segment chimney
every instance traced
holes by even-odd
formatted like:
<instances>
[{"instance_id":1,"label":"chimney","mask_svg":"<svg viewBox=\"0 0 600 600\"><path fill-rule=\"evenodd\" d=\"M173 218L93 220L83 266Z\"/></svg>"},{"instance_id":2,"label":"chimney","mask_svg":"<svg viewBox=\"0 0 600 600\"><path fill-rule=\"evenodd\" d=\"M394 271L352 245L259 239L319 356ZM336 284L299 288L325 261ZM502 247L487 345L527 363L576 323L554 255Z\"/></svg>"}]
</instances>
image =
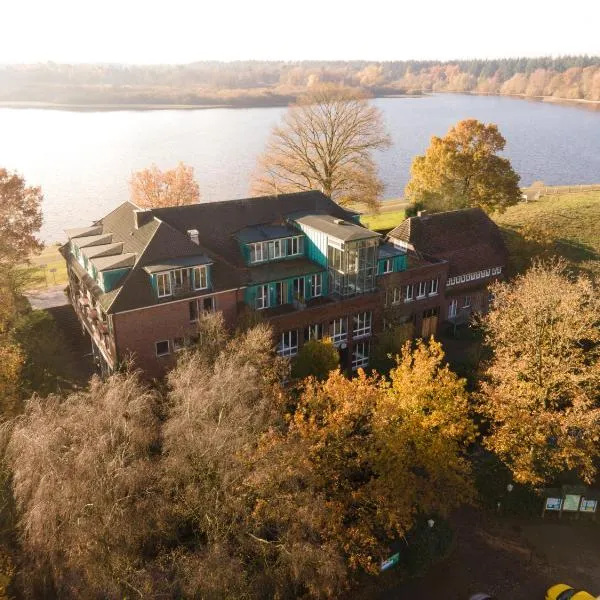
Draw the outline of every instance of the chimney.
<instances>
[{"instance_id":1,"label":"chimney","mask_svg":"<svg viewBox=\"0 0 600 600\"><path fill-rule=\"evenodd\" d=\"M189 237L191 241L197 245L199 244L199 231L196 229L191 229L187 231Z\"/></svg>"},{"instance_id":2,"label":"chimney","mask_svg":"<svg viewBox=\"0 0 600 600\"><path fill-rule=\"evenodd\" d=\"M151 210L141 209L135 209L134 212L134 223L135 229L138 229L144 225L152 221L153 215Z\"/></svg>"},{"instance_id":3,"label":"chimney","mask_svg":"<svg viewBox=\"0 0 600 600\"><path fill-rule=\"evenodd\" d=\"M420 210L417 212L417 216L420 217L425 216L427 212L427 210Z\"/></svg>"}]
</instances>

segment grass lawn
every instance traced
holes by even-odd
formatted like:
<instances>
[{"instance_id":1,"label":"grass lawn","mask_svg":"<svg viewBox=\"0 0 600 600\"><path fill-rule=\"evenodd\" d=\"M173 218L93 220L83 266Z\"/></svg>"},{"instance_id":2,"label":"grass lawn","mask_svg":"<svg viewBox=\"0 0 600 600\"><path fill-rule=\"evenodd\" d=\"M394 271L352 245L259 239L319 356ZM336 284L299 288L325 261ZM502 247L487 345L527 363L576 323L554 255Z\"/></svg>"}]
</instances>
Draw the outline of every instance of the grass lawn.
<instances>
[{"instance_id":1,"label":"grass lawn","mask_svg":"<svg viewBox=\"0 0 600 600\"><path fill-rule=\"evenodd\" d=\"M494 215L494 219L502 229L511 257L511 266L514 272L522 271L534 256L561 255L574 265L586 270L600 274L600 191L591 191L542 196L539 200L519 204L510 208L502 215Z\"/></svg>"},{"instance_id":2,"label":"grass lawn","mask_svg":"<svg viewBox=\"0 0 600 600\"><path fill-rule=\"evenodd\" d=\"M392 229L401 223L405 218L405 210L395 210L393 211L382 211L377 214L363 214L360 219L362 224L372 230L381 230Z\"/></svg>"},{"instance_id":3,"label":"grass lawn","mask_svg":"<svg viewBox=\"0 0 600 600\"><path fill-rule=\"evenodd\" d=\"M32 277L32 282L31 289L36 289L40 290L57 285L66 285L68 281L67 276L66 264L63 258L58 251L58 246L54 244L48 246L38 255L31 257L31 266L29 267ZM53 268L56 271L52 272Z\"/></svg>"}]
</instances>

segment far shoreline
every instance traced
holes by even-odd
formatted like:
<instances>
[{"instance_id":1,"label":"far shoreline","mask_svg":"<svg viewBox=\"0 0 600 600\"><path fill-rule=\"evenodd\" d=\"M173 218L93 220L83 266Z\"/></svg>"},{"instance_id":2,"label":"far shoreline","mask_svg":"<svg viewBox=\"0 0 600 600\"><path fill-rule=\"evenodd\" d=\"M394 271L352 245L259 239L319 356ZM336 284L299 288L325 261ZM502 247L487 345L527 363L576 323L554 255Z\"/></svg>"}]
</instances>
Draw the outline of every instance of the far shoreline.
<instances>
[{"instance_id":1,"label":"far shoreline","mask_svg":"<svg viewBox=\"0 0 600 600\"><path fill-rule=\"evenodd\" d=\"M291 103L284 101L260 102L250 96L235 103L194 104L136 103L60 103L36 101L0 101L0 108L54 110L80 112L151 111L178 110L240 109L259 108L276 108L287 107ZM420 93L406 94L401 92L375 95L373 99L418 99L430 97L436 95L466 95L510 98L568 106L573 106L595 110L600 110L600 100L558 98L551 96L527 96L523 94L500 94L472 91L455 91L433 92L424 91Z\"/></svg>"}]
</instances>

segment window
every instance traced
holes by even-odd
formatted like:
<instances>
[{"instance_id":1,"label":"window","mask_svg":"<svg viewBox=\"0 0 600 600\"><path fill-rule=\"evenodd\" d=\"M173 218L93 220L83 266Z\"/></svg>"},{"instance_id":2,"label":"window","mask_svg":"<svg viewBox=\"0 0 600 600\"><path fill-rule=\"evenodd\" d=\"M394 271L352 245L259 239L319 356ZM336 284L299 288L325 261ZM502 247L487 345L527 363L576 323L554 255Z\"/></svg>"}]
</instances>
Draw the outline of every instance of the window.
<instances>
[{"instance_id":1,"label":"window","mask_svg":"<svg viewBox=\"0 0 600 600\"><path fill-rule=\"evenodd\" d=\"M276 282L276 294L275 305L280 305L288 303L287 282Z\"/></svg>"},{"instance_id":2,"label":"window","mask_svg":"<svg viewBox=\"0 0 600 600\"><path fill-rule=\"evenodd\" d=\"M467 308L471 307L472 302L471 301L471 296L466 296L465 295L464 300L463 308Z\"/></svg>"},{"instance_id":3,"label":"window","mask_svg":"<svg viewBox=\"0 0 600 600\"><path fill-rule=\"evenodd\" d=\"M215 300L213 296L209 296L211 297L206 297L201 299L202 303L202 310L205 312L214 312L215 310Z\"/></svg>"},{"instance_id":4,"label":"window","mask_svg":"<svg viewBox=\"0 0 600 600\"><path fill-rule=\"evenodd\" d=\"M169 341L167 340L163 340L165 341L160 341L155 343L156 351L156 355L159 357L168 355L170 352L169 345Z\"/></svg>"},{"instance_id":5,"label":"window","mask_svg":"<svg viewBox=\"0 0 600 600\"><path fill-rule=\"evenodd\" d=\"M298 348L298 334L296 330L291 330L281 334L280 342L277 351L280 356L293 356L297 354Z\"/></svg>"},{"instance_id":6,"label":"window","mask_svg":"<svg viewBox=\"0 0 600 600\"><path fill-rule=\"evenodd\" d=\"M346 341L347 337L347 318L346 317L342 318L336 319L330 323L329 328L330 332L330 336L333 343L336 344Z\"/></svg>"},{"instance_id":7,"label":"window","mask_svg":"<svg viewBox=\"0 0 600 600\"><path fill-rule=\"evenodd\" d=\"M426 294L427 281L422 281L418 283L418 289L417 298L424 298Z\"/></svg>"},{"instance_id":8,"label":"window","mask_svg":"<svg viewBox=\"0 0 600 600\"><path fill-rule=\"evenodd\" d=\"M174 287L182 289L189 288L189 280L190 278L189 269L177 269L172 271L171 271L173 283Z\"/></svg>"},{"instance_id":9,"label":"window","mask_svg":"<svg viewBox=\"0 0 600 600\"><path fill-rule=\"evenodd\" d=\"M464 283L465 281L465 275L460 275L459 277L459 281L460 283Z\"/></svg>"},{"instance_id":10,"label":"window","mask_svg":"<svg viewBox=\"0 0 600 600\"><path fill-rule=\"evenodd\" d=\"M303 254L303 236L298 236L296 237L292 237L287 240L287 254L290 256Z\"/></svg>"},{"instance_id":11,"label":"window","mask_svg":"<svg viewBox=\"0 0 600 600\"><path fill-rule=\"evenodd\" d=\"M396 287L392 289L392 298L391 303L394 305L399 304L401 301L401 288Z\"/></svg>"},{"instance_id":12,"label":"window","mask_svg":"<svg viewBox=\"0 0 600 600\"><path fill-rule=\"evenodd\" d=\"M174 352L178 352L182 351L185 347L185 339L182 337L177 337L173 339L173 350Z\"/></svg>"},{"instance_id":13,"label":"window","mask_svg":"<svg viewBox=\"0 0 600 600\"><path fill-rule=\"evenodd\" d=\"M159 298L168 296L172 295L171 284L170 273L160 273L156 275L158 294Z\"/></svg>"},{"instance_id":14,"label":"window","mask_svg":"<svg viewBox=\"0 0 600 600\"><path fill-rule=\"evenodd\" d=\"M414 284L411 284L404 287L404 302L409 302L413 300L414 292Z\"/></svg>"},{"instance_id":15,"label":"window","mask_svg":"<svg viewBox=\"0 0 600 600\"><path fill-rule=\"evenodd\" d=\"M200 267L193 267L194 290L206 289L208 286L207 267L204 266Z\"/></svg>"},{"instance_id":16,"label":"window","mask_svg":"<svg viewBox=\"0 0 600 600\"><path fill-rule=\"evenodd\" d=\"M393 262L391 258L387 258L389 259L385 259L382 263L382 274L392 273L393 269Z\"/></svg>"},{"instance_id":17,"label":"window","mask_svg":"<svg viewBox=\"0 0 600 600\"><path fill-rule=\"evenodd\" d=\"M430 289L429 294L432 295L436 295L438 292L438 288L439 280L437 279L432 279L430 283Z\"/></svg>"},{"instance_id":18,"label":"window","mask_svg":"<svg viewBox=\"0 0 600 600\"><path fill-rule=\"evenodd\" d=\"M298 299L304 299L305 295L305 281L304 277L302 277L293 279L293 289L294 297Z\"/></svg>"},{"instance_id":19,"label":"window","mask_svg":"<svg viewBox=\"0 0 600 600\"><path fill-rule=\"evenodd\" d=\"M254 243L250 245L250 263L262 262L264 260L263 243Z\"/></svg>"},{"instance_id":20,"label":"window","mask_svg":"<svg viewBox=\"0 0 600 600\"><path fill-rule=\"evenodd\" d=\"M456 299L453 299L450 304L449 307L448 314L448 318L452 319L452 318L456 317L457 311L457 304L458 304Z\"/></svg>"},{"instance_id":21,"label":"window","mask_svg":"<svg viewBox=\"0 0 600 600\"><path fill-rule=\"evenodd\" d=\"M190 322L195 322L198 318L198 304L196 299L189 301L189 318Z\"/></svg>"},{"instance_id":22,"label":"window","mask_svg":"<svg viewBox=\"0 0 600 600\"><path fill-rule=\"evenodd\" d=\"M322 339L323 335L323 326L320 324L313 324L305 328L304 333L304 337L305 341L318 340Z\"/></svg>"},{"instance_id":23,"label":"window","mask_svg":"<svg viewBox=\"0 0 600 600\"><path fill-rule=\"evenodd\" d=\"M363 312L354 316L354 321L353 336L354 338L367 336L371 334L372 312Z\"/></svg>"},{"instance_id":24,"label":"window","mask_svg":"<svg viewBox=\"0 0 600 600\"><path fill-rule=\"evenodd\" d=\"M282 247L282 240L278 240L268 241L268 258L271 259L280 258L283 256Z\"/></svg>"},{"instance_id":25,"label":"window","mask_svg":"<svg viewBox=\"0 0 600 600\"><path fill-rule=\"evenodd\" d=\"M311 281L312 297L317 297L322 295L322 275L323 274L320 273L311 275Z\"/></svg>"},{"instance_id":26,"label":"window","mask_svg":"<svg viewBox=\"0 0 600 600\"><path fill-rule=\"evenodd\" d=\"M352 369L355 370L366 367L368 365L369 357L369 341L361 341L354 344L352 359Z\"/></svg>"},{"instance_id":27,"label":"window","mask_svg":"<svg viewBox=\"0 0 600 600\"><path fill-rule=\"evenodd\" d=\"M269 297L269 289L268 285L262 285L257 287L256 305L256 309L259 310L267 308L270 306Z\"/></svg>"},{"instance_id":28,"label":"window","mask_svg":"<svg viewBox=\"0 0 600 600\"><path fill-rule=\"evenodd\" d=\"M488 277L490 276L491 272L491 270L490 269L486 269L485 272L485 276Z\"/></svg>"}]
</instances>

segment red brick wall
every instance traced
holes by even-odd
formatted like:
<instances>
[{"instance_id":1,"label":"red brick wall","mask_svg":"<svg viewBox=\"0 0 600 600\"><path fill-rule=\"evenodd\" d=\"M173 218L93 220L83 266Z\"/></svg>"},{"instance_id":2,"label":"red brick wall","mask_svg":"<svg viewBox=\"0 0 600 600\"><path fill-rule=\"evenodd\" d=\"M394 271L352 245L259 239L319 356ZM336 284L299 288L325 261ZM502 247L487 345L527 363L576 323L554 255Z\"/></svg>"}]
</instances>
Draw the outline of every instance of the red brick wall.
<instances>
[{"instance_id":1,"label":"red brick wall","mask_svg":"<svg viewBox=\"0 0 600 600\"><path fill-rule=\"evenodd\" d=\"M149 377L159 377L163 375L165 370L174 366L177 356L172 347L173 338L193 335L196 330L195 324L189 322L189 299L181 301L168 302L144 309L121 313L113 314L113 324L119 361L123 361L127 356L132 356L136 366L144 370ZM227 322L234 322L237 311L236 291L214 294L216 310L222 311ZM164 340L169 340L170 348L170 354L162 357L157 357L155 343Z\"/></svg>"}]
</instances>

